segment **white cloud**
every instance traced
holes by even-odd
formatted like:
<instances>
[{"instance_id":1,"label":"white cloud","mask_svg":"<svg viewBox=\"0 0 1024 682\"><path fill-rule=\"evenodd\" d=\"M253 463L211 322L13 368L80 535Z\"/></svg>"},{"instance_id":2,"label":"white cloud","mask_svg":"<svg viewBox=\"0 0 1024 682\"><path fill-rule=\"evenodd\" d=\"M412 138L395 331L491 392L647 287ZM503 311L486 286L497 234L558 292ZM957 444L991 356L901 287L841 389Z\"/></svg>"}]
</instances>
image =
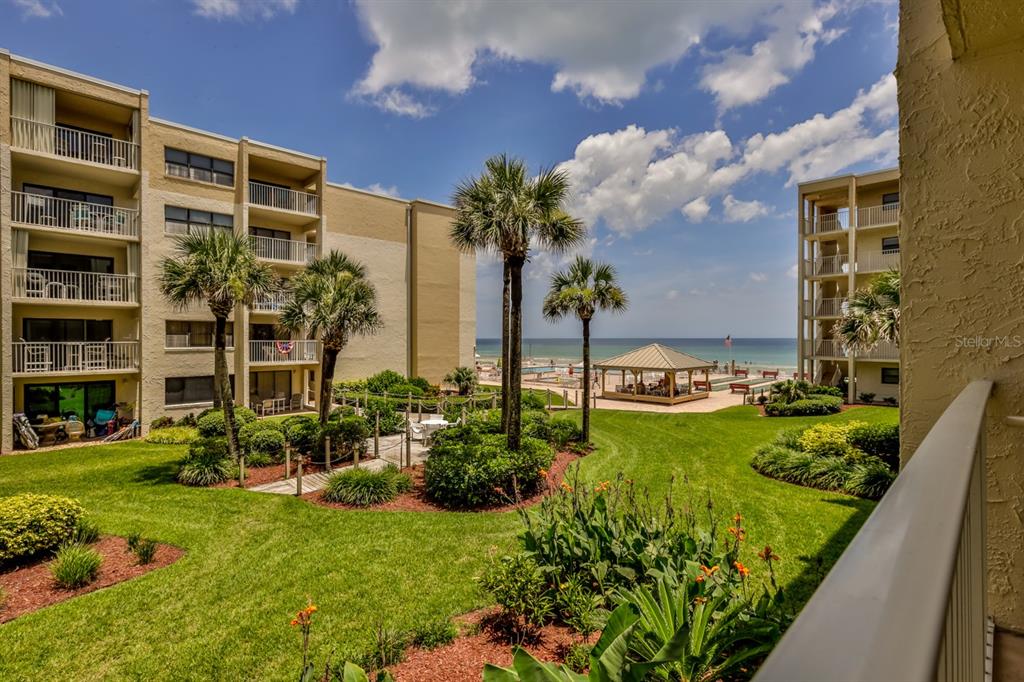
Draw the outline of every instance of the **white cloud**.
<instances>
[{"instance_id":1,"label":"white cloud","mask_svg":"<svg viewBox=\"0 0 1024 682\"><path fill-rule=\"evenodd\" d=\"M269 20L280 12L293 13L297 7L299 0L192 0L195 13L201 17L218 20L227 19L245 20L254 19Z\"/></svg>"},{"instance_id":2,"label":"white cloud","mask_svg":"<svg viewBox=\"0 0 1024 682\"><path fill-rule=\"evenodd\" d=\"M726 221L731 222L748 222L757 217L767 214L771 210L768 206L762 202L755 200L745 201L735 199L730 193L723 198L723 214Z\"/></svg>"},{"instance_id":3,"label":"white cloud","mask_svg":"<svg viewBox=\"0 0 1024 682\"><path fill-rule=\"evenodd\" d=\"M674 300L678 298L680 291L673 289L666 291L665 298L668 300Z\"/></svg>"},{"instance_id":4,"label":"white cloud","mask_svg":"<svg viewBox=\"0 0 1024 682\"><path fill-rule=\"evenodd\" d=\"M42 0L12 0L13 4L22 11L22 19L37 18L44 19L64 15L61 7L55 2L46 3Z\"/></svg>"},{"instance_id":5,"label":"white cloud","mask_svg":"<svg viewBox=\"0 0 1024 682\"><path fill-rule=\"evenodd\" d=\"M369 99L379 108L385 111L399 115L417 119L429 116L434 113L434 109L418 100L413 96L396 88L388 88L368 95Z\"/></svg>"},{"instance_id":6,"label":"white cloud","mask_svg":"<svg viewBox=\"0 0 1024 682\"><path fill-rule=\"evenodd\" d=\"M793 264L787 271L786 276L792 279L796 279L798 275L798 269L796 264Z\"/></svg>"},{"instance_id":7,"label":"white cloud","mask_svg":"<svg viewBox=\"0 0 1024 682\"><path fill-rule=\"evenodd\" d=\"M813 58L815 45L834 35L822 25L830 12L805 0L735 3L712 0L691 0L687 2L603 3L597 6L587 0L495 2L483 0L398 0L390 2L356 1L356 8L366 36L377 48L366 73L351 91L394 113L419 116L415 107L386 108L396 95L381 98L382 94L398 92L415 102L409 88L460 95L478 83L478 68L486 62L530 62L552 67L551 90L572 92L581 98L611 104L637 97L648 85L647 74L653 67L674 65L714 29L740 42L756 27L768 26L767 47L755 48L756 54L729 53L716 65L718 72L705 72L706 87L734 100L739 95L726 93L730 71L757 63L762 73L784 72L786 79ZM236 3L242 0L203 0L207 2Z\"/></svg>"},{"instance_id":8,"label":"white cloud","mask_svg":"<svg viewBox=\"0 0 1024 682\"><path fill-rule=\"evenodd\" d=\"M730 196L732 188L754 174L788 172L786 187L808 178L828 176L857 163L869 161L877 165L895 163L899 144L895 127L895 78L889 73L865 91L858 92L851 104L827 116L821 113L777 133L757 133L736 146L722 129L682 136L674 129L647 130L633 124L616 131L590 135L578 144L572 158L560 165L572 176L574 198L571 210L591 225L603 220L612 230L623 235L640 231L678 209L691 221L698 222L708 215L704 208L710 196ZM730 212L740 221L761 215L768 208L732 199L722 200L728 220Z\"/></svg>"},{"instance_id":9,"label":"white cloud","mask_svg":"<svg viewBox=\"0 0 1024 682\"><path fill-rule=\"evenodd\" d=\"M751 281L758 283L762 283L768 281L768 276L766 273L758 272L751 272L749 276Z\"/></svg>"},{"instance_id":10,"label":"white cloud","mask_svg":"<svg viewBox=\"0 0 1024 682\"><path fill-rule=\"evenodd\" d=\"M815 49L819 43L830 43L842 34L842 29L826 28L826 23L835 17L840 8L835 1L824 5L800 4L779 5L765 21L769 27L766 37L747 51L732 49L725 52L722 60L703 67L701 86L714 95L720 112L761 100L779 86L788 83L792 75L808 64L815 57Z\"/></svg>"},{"instance_id":11,"label":"white cloud","mask_svg":"<svg viewBox=\"0 0 1024 682\"><path fill-rule=\"evenodd\" d=\"M379 183L373 183L366 187L365 188L359 187L351 183L346 182L344 183L340 183L341 186L353 189L356 189L399 199L400 195L396 185L385 186Z\"/></svg>"}]
</instances>

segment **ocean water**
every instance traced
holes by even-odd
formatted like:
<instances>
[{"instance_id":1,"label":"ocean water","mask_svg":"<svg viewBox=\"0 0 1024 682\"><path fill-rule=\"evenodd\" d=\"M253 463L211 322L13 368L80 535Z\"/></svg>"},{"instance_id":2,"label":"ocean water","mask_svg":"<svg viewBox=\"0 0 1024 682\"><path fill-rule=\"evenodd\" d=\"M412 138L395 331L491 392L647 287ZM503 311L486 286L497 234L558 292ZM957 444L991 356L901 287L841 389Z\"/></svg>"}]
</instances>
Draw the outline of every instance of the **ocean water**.
<instances>
[{"instance_id":1,"label":"ocean water","mask_svg":"<svg viewBox=\"0 0 1024 682\"><path fill-rule=\"evenodd\" d=\"M656 342L708 361L716 360L724 364L734 359L738 365L765 368L774 368L795 370L797 362L796 338L734 338L731 350L724 345L724 338L591 338L591 356L594 362L621 354L641 346ZM562 364L582 361L582 341L578 338L524 338L522 346L524 360L540 363ZM500 338L478 338L476 351L482 361L495 361L500 354Z\"/></svg>"}]
</instances>

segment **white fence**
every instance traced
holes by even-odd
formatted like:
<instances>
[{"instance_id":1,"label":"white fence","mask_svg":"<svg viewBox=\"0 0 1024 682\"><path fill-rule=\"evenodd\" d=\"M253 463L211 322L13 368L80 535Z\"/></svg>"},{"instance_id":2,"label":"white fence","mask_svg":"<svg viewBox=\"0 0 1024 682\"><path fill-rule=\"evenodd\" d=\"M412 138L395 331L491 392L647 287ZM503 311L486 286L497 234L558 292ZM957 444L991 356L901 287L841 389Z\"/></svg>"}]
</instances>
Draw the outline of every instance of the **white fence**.
<instances>
[{"instance_id":1,"label":"white fence","mask_svg":"<svg viewBox=\"0 0 1024 682\"><path fill-rule=\"evenodd\" d=\"M89 373L137 369L139 365L138 341L71 342L34 342L18 341L12 343L14 373Z\"/></svg>"},{"instance_id":2,"label":"white fence","mask_svg":"<svg viewBox=\"0 0 1024 682\"><path fill-rule=\"evenodd\" d=\"M12 222L44 227L48 227L83 232L130 237L138 236L138 214L137 210L57 198L22 192L11 192L12 208Z\"/></svg>"},{"instance_id":3,"label":"white fence","mask_svg":"<svg viewBox=\"0 0 1024 682\"><path fill-rule=\"evenodd\" d=\"M114 274L29 268L15 268L14 272L13 295L20 298L33 298L43 300L57 300L126 303L138 303L138 277L120 274Z\"/></svg>"}]
</instances>

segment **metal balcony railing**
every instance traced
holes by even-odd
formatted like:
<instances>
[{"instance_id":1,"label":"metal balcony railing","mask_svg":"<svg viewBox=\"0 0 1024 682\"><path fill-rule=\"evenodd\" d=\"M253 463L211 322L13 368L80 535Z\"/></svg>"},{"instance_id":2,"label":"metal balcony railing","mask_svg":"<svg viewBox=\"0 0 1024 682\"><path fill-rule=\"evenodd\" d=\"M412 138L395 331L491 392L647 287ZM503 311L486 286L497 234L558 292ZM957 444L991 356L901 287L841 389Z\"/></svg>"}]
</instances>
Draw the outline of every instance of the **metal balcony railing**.
<instances>
[{"instance_id":1,"label":"metal balcony railing","mask_svg":"<svg viewBox=\"0 0 1024 682\"><path fill-rule=\"evenodd\" d=\"M254 251L259 258L303 264L311 263L316 258L316 243L250 235L250 242Z\"/></svg>"},{"instance_id":2,"label":"metal balcony railing","mask_svg":"<svg viewBox=\"0 0 1024 682\"><path fill-rule=\"evenodd\" d=\"M879 272L899 268L899 248L894 249L886 249L875 251L857 251L857 272Z\"/></svg>"},{"instance_id":3,"label":"metal balcony railing","mask_svg":"<svg viewBox=\"0 0 1024 682\"><path fill-rule=\"evenodd\" d=\"M138 303L138 277L121 274L112 274L32 268L14 268L13 296L17 298L39 299L41 301L65 301L115 303Z\"/></svg>"},{"instance_id":4,"label":"metal balcony railing","mask_svg":"<svg viewBox=\"0 0 1024 682\"><path fill-rule=\"evenodd\" d=\"M899 202L877 206L858 208L857 213L857 226L861 228L876 227L894 225L898 224L899 212Z\"/></svg>"},{"instance_id":5,"label":"metal balcony railing","mask_svg":"<svg viewBox=\"0 0 1024 682\"><path fill-rule=\"evenodd\" d=\"M11 192L12 210L12 222L93 234L133 237L138 237L138 210L57 198L22 192Z\"/></svg>"},{"instance_id":6,"label":"metal balcony railing","mask_svg":"<svg viewBox=\"0 0 1024 682\"><path fill-rule=\"evenodd\" d=\"M845 274L849 272L849 258L848 254L838 254L827 256L820 256L816 258L809 259L805 262L806 272L809 276L825 276Z\"/></svg>"},{"instance_id":7,"label":"metal balcony railing","mask_svg":"<svg viewBox=\"0 0 1024 682\"><path fill-rule=\"evenodd\" d=\"M817 341L814 355L818 356L827 357L845 357L848 352L838 339L821 339Z\"/></svg>"},{"instance_id":8,"label":"metal balcony railing","mask_svg":"<svg viewBox=\"0 0 1024 682\"><path fill-rule=\"evenodd\" d=\"M107 136L78 130L60 125L50 124L12 116L12 146L53 154L63 157L131 170L139 170L139 147L136 143Z\"/></svg>"},{"instance_id":9,"label":"metal balcony railing","mask_svg":"<svg viewBox=\"0 0 1024 682\"><path fill-rule=\"evenodd\" d=\"M196 348L197 349L212 349L215 345L211 334L165 334L165 348L176 349ZM234 343L233 336L229 335L226 338L226 349L233 349Z\"/></svg>"},{"instance_id":10,"label":"metal balcony railing","mask_svg":"<svg viewBox=\"0 0 1024 682\"><path fill-rule=\"evenodd\" d=\"M255 181L249 181L249 204L302 213L314 216L319 215L319 198L316 194L279 187Z\"/></svg>"},{"instance_id":11,"label":"metal balcony railing","mask_svg":"<svg viewBox=\"0 0 1024 682\"><path fill-rule=\"evenodd\" d=\"M818 317L839 317L846 311L847 299L843 297L834 297L832 298L822 298L817 300L814 314Z\"/></svg>"},{"instance_id":12,"label":"metal balcony railing","mask_svg":"<svg viewBox=\"0 0 1024 682\"><path fill-rule=\"evenodd\" d=\"M319 358L318 353L318 341L314 340L251 340L249 344L249 362L253 364L309 363L317 362Z\"/></svg>"},{"instance_id":13,"label":"metal balcony railing","mask_svg":"<svg viewBox=\"0 0 1024 682\"><path fill-rule=\"evenodd\" d=\"M35 342L17 341L12 343L14 373L94 373L110 371L136 370L139 365L139 341L67 342Z\"/></svg>"},{"instance_id":14,"label":"metal balcony railing","mask_svg":"<svg viewBox=\"0 0 1024 682\"><path fill-rule=\"evenodd\" d=\"M755 677L755 682L788 682L800 680L843 680L847 682L886 680L982 681L986 678L986 500L984 426L992 381L982 380L970 383L946 409Z\"/></svg>"},{"instance_id":15,"label":"metal balcony railing","mask_svg":"<svg viewBox=\"0 0 1024 682\"><path fill-rule=\"evenodd\" d=\"M858 358L878 360L897 360L900 358L898 345L892 342L880 342L872 348L868 350L855 352Z\"/></svg>"},{"instance_id":16,"label":"metal balcony railing","mask_svg":"<svg viewBox=\"0 0 1024 682\"><path fill-rule=\"evenodd\" d=\"M289 297L287 292L279 291L259 298L254 301L250 309L254 312L279 312L287 302Z\"/></svg>"},{"instance_id":17,"label":"metal balcony railing","mask_svg":"<svg viewBox=\"0 0 1024 682\"><path fill-rule=\"evenodd\" d=\"M849 229L850 223L849 209L840 209L839 211L832 213L819 214L805 219L805 234L824 234L844 231Z\"/></svg>"}]
</instances>

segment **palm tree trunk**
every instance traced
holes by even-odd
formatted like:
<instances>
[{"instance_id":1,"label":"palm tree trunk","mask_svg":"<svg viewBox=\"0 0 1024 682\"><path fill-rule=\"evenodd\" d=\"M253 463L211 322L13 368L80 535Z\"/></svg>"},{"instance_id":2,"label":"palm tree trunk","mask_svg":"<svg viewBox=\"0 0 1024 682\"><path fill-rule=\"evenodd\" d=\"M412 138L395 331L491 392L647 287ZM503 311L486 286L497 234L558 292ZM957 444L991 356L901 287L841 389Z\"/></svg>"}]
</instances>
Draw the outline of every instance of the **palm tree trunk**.
<instances>
[{"instance_id":1,"label":"palm tree trunk","mask_svg":"<svg viewBox=\"0 0 1024 682\"><path fill-rule=\"evenodd\" d=\"M501 432L508 434L509 390L509 373L510 369L509 358L509 327L510 305L510 290L511 286L509 261L507 257L503 259L502 321L501 338Z\"/></svg>"},{"instance_id":2,"label":"palm tree trunk","mask_svg":"<svg viewBox=\"0 0 1024 682\"><path fill-rule=\"evenodd\" d=\"M510 291L509 340L508 433L507 440L509 449L517 452L520 446L521 424L521 383L522 301L522 269L524 258L517 256L509 258Z\"/></svg>"},{"instance_id":3,"label":"palm tree trunk","mask_svg":"<svg viewBox=\"0 0 1024 682\"><path fill-rule=\"evenodd\" d=\"M326 424L330 414L333 401L333 378L335 370L337 358L339 351L336 349L324 347L322 353L321 375L320 388L318 400L318 409L319 421L322 426Z\"/></svg>"},{"instance_id":4,"label":"palm tree trunk","mask_svg":"<svg viewBox=\"0 0 1024 682\"><path fill-rule=\"evenodd\" d=\"M226 352L226 328L227 320L225 316L215 315L214 349L216 394L219 394L224 416L225 432L229 454L233 460L237 461L239 454L233 400L227 367Z\"/></svg>"},{"instance_id":5,"label":"palm tree trunk","mask_svg":"<svg viewBox=\"0 0 1024 682\"><path fill-rule=\"evenodd\" d=\"M583 382L582 430L582 443L589 443L590 425L590 394L591 390L590 371L590 318L582 318L583 336L583 374L582 378Z\"/></svg>"}]
</instances>

